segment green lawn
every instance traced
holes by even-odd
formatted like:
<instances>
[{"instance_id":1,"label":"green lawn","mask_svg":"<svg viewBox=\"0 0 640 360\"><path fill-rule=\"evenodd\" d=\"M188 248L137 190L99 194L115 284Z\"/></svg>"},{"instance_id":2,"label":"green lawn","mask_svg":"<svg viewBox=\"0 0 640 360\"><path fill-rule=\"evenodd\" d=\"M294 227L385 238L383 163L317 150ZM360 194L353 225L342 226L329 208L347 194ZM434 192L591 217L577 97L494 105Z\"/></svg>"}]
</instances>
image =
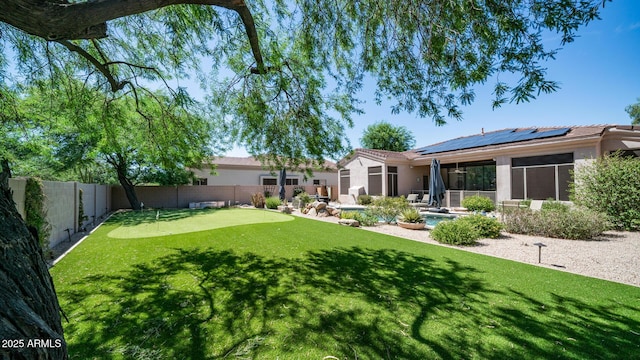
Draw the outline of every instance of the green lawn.
<instances>
[{"instance_id":1,"label":"green lawn","mask_svg":"<svg viewBox=\"0 0 640 360\"><path fill-rule=\"evenodd\" d=\"M637 359L640 355L640 288L600 280L388 236L363 230L258 210L233 209L202 212L214 223L223 223L232 218L227 227L158 237L110 238L126 225L131 232L156 221L132 214L112 218L51 270L62 307L66 314L65 331L71 359L215 359L219 358L302 359L546 359ZM272 215L287 221L239 225L243 220L254 222ZM162 213L159 221L183 221L169 215L163 220Z\"/></svg>"}]
</instances>

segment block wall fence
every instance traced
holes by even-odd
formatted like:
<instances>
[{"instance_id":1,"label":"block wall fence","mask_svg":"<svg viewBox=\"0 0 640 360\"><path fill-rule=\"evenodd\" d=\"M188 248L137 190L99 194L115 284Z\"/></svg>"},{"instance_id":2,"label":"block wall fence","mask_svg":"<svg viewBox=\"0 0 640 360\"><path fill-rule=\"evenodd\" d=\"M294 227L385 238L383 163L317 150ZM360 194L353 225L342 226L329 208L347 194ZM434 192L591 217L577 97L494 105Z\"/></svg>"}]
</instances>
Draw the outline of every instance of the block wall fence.
<instances>
[{"instance_id":1,"label":"block wall fence","mask_svg":"<svg viewBox=\"0 0 640 360\"><path fill-rule=\"evenodd\" d=\"M81 231L87 226L98 222L112 211L123 209L129 209L130 205L121 186L110 185L87 184L75 182L42 181L45 198L45 208L47 212L47 219L51 227L51 234L49 239L50 247L54 247L64 241L68 240L71 235ZM258 193L264 193L268 189L273 196L278 196L278 186L216 185L214 186L136 186L136 192L139 200L143 202L146 208L188 208L190 203L211 201L222 202L226 205L251 204L251 194ZM25 198L26 178L13 178L9 180L9 185L13 192L13 198L20 215L25 219ZM301 187L312 196L316 195L319 189L315 186L299 186L285 185L286 199L292 200L294 189ZM337 199L337 187L329 185L327 191L332 201ZM85 219L80 222L80 190L82 190L82 202Z\"/></svg>"}]
</instances>

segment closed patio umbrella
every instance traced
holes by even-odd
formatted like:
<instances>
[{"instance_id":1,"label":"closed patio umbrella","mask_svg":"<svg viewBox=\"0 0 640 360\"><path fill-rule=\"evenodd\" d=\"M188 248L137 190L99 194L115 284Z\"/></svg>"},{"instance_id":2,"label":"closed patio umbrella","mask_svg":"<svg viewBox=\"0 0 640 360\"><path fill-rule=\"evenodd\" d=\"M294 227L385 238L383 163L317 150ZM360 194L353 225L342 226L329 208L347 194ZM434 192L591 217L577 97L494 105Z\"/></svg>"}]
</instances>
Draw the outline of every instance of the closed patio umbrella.
<instances>
[{"instance_id":1,"label":"closed patio umbrella","mask_svg":"<svg viewBox=\"0 0 640 360\"><path fill-rule=\"evenodd\" d=\"M429 192L428 205L438 208L442 205L442 201L446 192L445 185L440 172L440 161L434 158L431 163L429 185Z\"/></svg>"},{"instance_id":2,"label":"closed patio umbrella","mask_svg":"<svg viewBox=\"0 0 640 360\"><path fill-rule=\"evenodd\" d=\"M279 196L280 200L284 201L285 199L285 194L286 174L286 170L287 169L283 168L280 173L280 177L279 182L280 185L279 190Z\"/></svg>"}]
</instances>

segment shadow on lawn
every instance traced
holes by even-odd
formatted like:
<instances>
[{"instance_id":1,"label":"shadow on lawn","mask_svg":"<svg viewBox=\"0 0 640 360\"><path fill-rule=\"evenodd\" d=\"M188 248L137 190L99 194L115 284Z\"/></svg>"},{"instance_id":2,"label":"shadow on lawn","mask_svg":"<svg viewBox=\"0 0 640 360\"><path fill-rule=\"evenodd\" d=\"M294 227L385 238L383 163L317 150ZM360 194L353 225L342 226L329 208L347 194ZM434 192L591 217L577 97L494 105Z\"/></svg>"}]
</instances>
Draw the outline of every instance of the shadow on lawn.
<instances>
[{"instance_id":1,"label":"shadow on lawn","mask_svg":"<svg viewBox=\"0 0 640 360\"><path fill-rule=\"evenodd\" d=\"M395 250L374 250L355 247L311 252L299 259L275 259L226 251L202 250L179 250L150 264L138 264L129 272L110 277L93 276L59 294L69 308L65 309L71 320L65 327L72 358L109 358L121 353L126 358L185 358L194 359L274 357L287 358L398 358L402 359L519 358L609 358L636 357L638 337L627 329L639 329L639 322L619 315L614 309L590 306L576 299L554 296L552 304L543 304L522 294L505 289L501 297L526 304L527 309L505 303L487 307L487 301L497 290L484 284L476 270L452 260L439 261ZM83 302L92 297L101 298L100 305L92 309L83 309ZM542 310L556 314L538 320L534 314ZM122 344L107 348L106 342ZM535 339L547 339L541 346ZM86 284L101 284L100 289Z\"/></svg>"}]
</instances>

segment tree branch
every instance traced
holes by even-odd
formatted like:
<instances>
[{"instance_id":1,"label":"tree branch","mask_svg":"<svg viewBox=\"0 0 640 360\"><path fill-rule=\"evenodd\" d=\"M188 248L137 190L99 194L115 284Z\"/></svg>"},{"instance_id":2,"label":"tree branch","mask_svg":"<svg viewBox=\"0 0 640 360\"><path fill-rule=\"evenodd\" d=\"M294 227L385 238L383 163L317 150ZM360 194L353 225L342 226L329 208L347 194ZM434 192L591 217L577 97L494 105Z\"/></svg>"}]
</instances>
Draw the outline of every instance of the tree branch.
<instances>
[{"instance_id":1,"label":"tree branch","mask_svg":"<svg viewBox=\"0 0 640 360\"><path fill-rule=\"evenodd\" d=\"M107 21L162 8L167 6L188 4L218 6L237 12L244 24L245 28L257 66L256 72L261 73L266 72L259 45L259 40L253 17L244 0L141 0L137 1L123 0L97 0L82 2L70 3L64 0L3 0L2 9L0 13L0 21L4 22L28 33L48 40L61 42L66 40L85 39L95 39L107 36Z\"/></svg>"}]
</instances>

